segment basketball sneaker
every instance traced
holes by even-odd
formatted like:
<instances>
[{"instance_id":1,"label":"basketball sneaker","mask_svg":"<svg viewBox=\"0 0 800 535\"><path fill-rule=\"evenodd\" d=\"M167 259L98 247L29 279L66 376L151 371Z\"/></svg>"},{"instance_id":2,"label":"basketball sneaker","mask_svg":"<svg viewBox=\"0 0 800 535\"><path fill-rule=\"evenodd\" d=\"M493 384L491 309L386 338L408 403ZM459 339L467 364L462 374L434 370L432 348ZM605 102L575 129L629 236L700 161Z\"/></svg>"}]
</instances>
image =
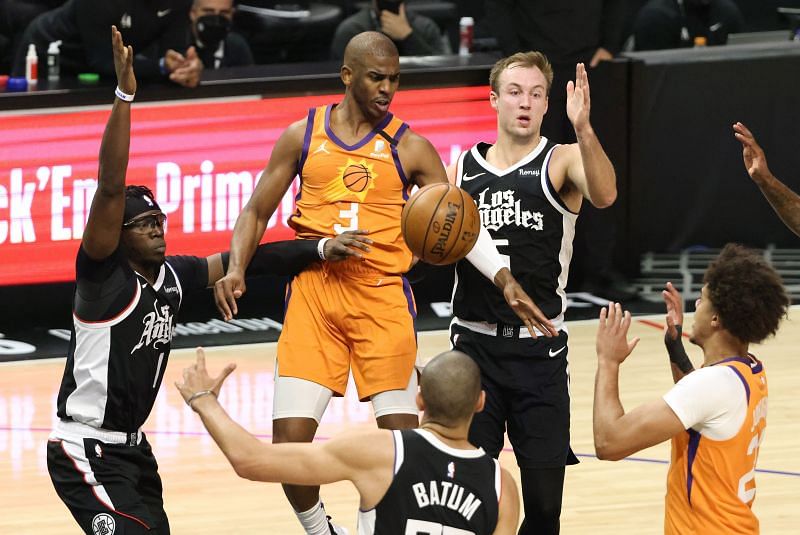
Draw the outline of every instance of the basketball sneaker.
<instances>
[{"instance_id":1,"label":"basketball sneaker","mask_svg":"<svg viewBox=\"0 0 800 535\"><path fill-rule=\"evenodd\" d=\"M334 524L331 520L331 516L328 515L327 518L328 522L328 526L330 530L331 535L349 535L349 530L341 526Z\"/></svg>"}]
</instances>

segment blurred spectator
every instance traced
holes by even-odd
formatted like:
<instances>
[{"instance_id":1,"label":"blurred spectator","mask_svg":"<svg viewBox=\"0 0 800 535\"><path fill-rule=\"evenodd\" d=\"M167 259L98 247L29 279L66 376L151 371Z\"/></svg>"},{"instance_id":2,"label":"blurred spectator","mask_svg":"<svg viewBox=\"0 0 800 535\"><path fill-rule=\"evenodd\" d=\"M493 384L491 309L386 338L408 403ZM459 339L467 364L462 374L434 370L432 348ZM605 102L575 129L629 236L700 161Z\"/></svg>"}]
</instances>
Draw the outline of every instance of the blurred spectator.
<instances>
[{"instance_id":1,"label":"blurred spectator","mask_svg":"<svg viewBox=\"0 0 800 535\"><path fill-rule=\"evenodd\" d=\"M635 50L651 50L668 49L694 46L696 37L705 37L707 45L722 45L727 42L728 34L744 31L744 19L737 5L731 0L650 0L642 8L636 16L633 30Z\"/></svg>"},{"instance_id":2,"label":"blurred spectator","mask_svg":"<svg viewBox=\"0 0 800 535\"><path fill-rule=\"evenodd\" d=\"M193 87L198 85L203 66L193 46L187 48L189 35L189 13L192 0L160 0L156 2L136 0L68 0L65 4L34 19L24 32L12 68L12 75L21 76L24 72L26 51L29 43L35 43L39 57L45 57L49 43L61 40L61 75L85 72L94 72L110 78L115 76L112 53L109 36L111 26L115 25L122 34L124 42L132 46L135 54L134 67L139 78L146 80L165 78L184 86Z\"/></svg>"},{"instance_id":3,"label":"blurred spectator","mask_svg":"<svg viewBox=\"0 0 800 535\"><path fill-rule=\"evenodd\" d=\"M40 14L60 6L66 0L0 0L0 73L8 72L20 39L25 29L32 20Z\"/></svg>"},{"instance_id":4,"label":"blurred spectator","mask_svg":"<svg viewBox=\"0 0 800 535\"><path fill-rule=\"evenodd\" d=\"M440 55L448 52L438 25L430 18L407 11L404 0L372 0L371 7L366 7L341 22L335 32L331 48L331 58L338 60L343 58L345 47L352 37L364 31L379 31L390 37L397 47L401 56Z\"/></svg>"},{"instance_id":5,"label":"blurred spectator","mask_svg":"<svg viewBox=\"0 0 800 535\"><path fill-rule=\"evenodd\" d=\"M199 57L205 68L213 69L236 66L250 65L254 63L252 51L244 38L240 34L231 31L232 22L235 9L233 5L233 0L194 0L190 14L193 41Z\"/></svg>"}]
</instances>

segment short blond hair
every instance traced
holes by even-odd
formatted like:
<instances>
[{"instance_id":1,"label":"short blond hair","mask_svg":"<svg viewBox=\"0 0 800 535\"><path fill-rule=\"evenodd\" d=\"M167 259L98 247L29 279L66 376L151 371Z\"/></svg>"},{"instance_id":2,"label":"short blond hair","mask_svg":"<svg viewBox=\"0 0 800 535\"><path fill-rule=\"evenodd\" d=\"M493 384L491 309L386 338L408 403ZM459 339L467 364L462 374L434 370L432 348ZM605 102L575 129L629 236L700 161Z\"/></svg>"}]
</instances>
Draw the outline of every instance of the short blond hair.
<instances>
[{"instance_id":1,"label":"short blond hair","mask_svg":"<svg viewBox=\"0 0 800 535\"><path fill-rule=\"evenodd\" d=\"M489 80L491 88L495 93L499 93L499 79L502 72L513 65L517 65L525 68L538 67L545 77L547 84L546 90L548 94L553 81L553 68L546 56L542 53L537 51L530 51L526 52L518 52L510 56L498 60L491 69Z\"/></svg>"}]
</instances>

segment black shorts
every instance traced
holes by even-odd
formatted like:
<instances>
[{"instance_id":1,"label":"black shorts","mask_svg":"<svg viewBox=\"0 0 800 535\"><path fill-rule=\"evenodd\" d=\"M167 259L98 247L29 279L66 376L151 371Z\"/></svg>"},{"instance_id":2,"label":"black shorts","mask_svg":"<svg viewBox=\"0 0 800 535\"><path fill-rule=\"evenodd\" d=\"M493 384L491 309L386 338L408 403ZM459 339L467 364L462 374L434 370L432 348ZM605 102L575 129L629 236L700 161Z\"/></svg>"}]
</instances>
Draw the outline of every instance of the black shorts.
<instances>
[{"instance_id":1,"label":"black shorts","mask_svg":"<svg viewBox=\"0 0 800 535\"><path fill-rule=\"evenodd\" d=\"M157 472L157 464L149 444L143 434L139 445L111 444L90 438L74 439L49 439L47 446L47 457L48 471L56 491L84 532L91 535L170 534L169 524L163 506L161 479Z\"/></svg>"},{"instance_id":2,"label":"black shorts","mask_svg":"<svg viewBox=\"0 0 800 535\"><path fill-rule=\"evenodd\" d=\"M506 429L520 468L552 468L579 463L569 445L570 411L567 333L561 330L556 338L518 338L519 328L513 331L513 337L494 336L477 333L454 323L451 327L450 340L456 350L464 352L476 361L481 371L482 386L486 394L486 403L483 411L475 415L469 433L469 441L497 458L502 449Z\"/></svg>"}]
</instances>

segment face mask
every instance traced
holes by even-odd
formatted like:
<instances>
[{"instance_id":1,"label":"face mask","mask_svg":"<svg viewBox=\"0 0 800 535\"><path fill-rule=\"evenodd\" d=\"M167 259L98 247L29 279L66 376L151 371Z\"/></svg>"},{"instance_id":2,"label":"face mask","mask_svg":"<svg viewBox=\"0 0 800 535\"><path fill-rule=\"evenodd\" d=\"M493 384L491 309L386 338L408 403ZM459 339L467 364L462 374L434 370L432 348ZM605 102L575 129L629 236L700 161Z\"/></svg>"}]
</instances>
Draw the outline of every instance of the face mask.
<instances>
[{"instance_id":1,"label":"face mask","mask_svg":"<svg viewBox=\"0 0 800 535\"><path fill-rule=\"evenodd\" d=\"M224 40L231 28L231 21L227 18L221 15L206 15L196 19L196 30L199 41L202 43L203 47L214 50L218 47L220 42Z\"/></svg>"}]
</instances>

